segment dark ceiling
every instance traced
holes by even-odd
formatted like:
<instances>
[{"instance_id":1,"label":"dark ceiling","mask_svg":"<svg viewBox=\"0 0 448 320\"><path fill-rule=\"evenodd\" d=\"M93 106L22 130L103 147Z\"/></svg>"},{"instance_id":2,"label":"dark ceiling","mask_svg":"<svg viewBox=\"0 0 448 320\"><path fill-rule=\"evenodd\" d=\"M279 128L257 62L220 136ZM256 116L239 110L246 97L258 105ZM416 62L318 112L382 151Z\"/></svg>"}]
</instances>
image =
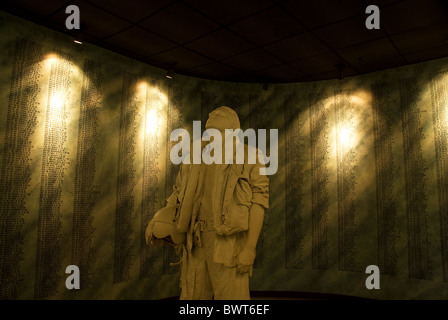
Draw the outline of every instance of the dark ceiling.
<instances>
[{"instance_id":1,"label":"dark ceiling","mask_svg":"<svg viewBox=\"0 0 448 320\"><path fill-rule=\"evenodd\" d=\"M74 36L73 32L65 28L65 21L69 15L65 13L66 6L73 4L80 8L81 28L85 41L166 70L172 64L176 73L210 79L238 82L281 83L320 80L337 78L337 70L342 67L344 76L352 76L448 56L448 0L371 0L314 0L310 1L250 0L196 0L180 1L158 0L127 0L123 1L103 0L64 1L60 0L1 0L0 9L47 27ZM368 30L364 24L369 14L364 13L369 4L377 5L380 10L380 30Z\"/></svg>"}]
</instances>

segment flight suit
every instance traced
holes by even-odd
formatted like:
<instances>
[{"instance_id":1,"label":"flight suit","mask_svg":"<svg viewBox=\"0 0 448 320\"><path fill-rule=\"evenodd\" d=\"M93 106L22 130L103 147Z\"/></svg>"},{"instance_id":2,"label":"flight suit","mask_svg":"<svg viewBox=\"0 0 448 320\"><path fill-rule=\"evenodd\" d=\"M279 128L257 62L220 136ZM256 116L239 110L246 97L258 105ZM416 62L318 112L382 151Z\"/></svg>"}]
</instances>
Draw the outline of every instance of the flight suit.
<instances>
[{"instance_id":1,"label":"flight suit","mask_svg":"<svg viewBox=\"0 0 448 320\"><path fill-rule=\"evenodd\" d=\"M188 225L184 225L187 234L186 241L183 251L181 275L181 299L250 299L249 290L249 273L240 273L236 271L237 257L239 253L244 247L246 241L248 228L250 207L255 203L266 209L269 207L269 180L267 176L260 174L260 168L265 166L258 161L254 164L182 164L171 196L167 199L168 205L179 207L179 211L189 218ZM243 148L247 159L248 152L255 152L259 154L260 150L242 143L238 143L236 148Z\"/></svg>"}]
</instances>

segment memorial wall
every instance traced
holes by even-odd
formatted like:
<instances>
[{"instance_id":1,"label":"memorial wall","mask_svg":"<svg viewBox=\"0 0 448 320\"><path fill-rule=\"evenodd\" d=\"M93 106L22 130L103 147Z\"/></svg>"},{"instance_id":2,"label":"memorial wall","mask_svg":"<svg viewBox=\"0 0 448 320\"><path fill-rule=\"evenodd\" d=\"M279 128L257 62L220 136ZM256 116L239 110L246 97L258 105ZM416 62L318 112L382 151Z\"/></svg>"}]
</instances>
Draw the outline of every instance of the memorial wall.
<instances>
[{"instance_id":1,"label":"memorial wall","mask_svg":"<svg viewBox=\"0 0 448 320\"><path fill-rule=\"evenodd\" d=\"M268 154L278 152L278 170L270 177L270 204L257 250L257 256L250 288L255 291L283 291L328 293L379 299L446 299L448 295L448 58L343 79L289 84L271 84L265 91L260 84L227 83L177 75L169 81L164 71L88 44L78 45L69 37L7 14L0 12L0 162L0 299L157 299L179 296L180 265L171 265L180 259L172 248L146 246L144 238L145 226L170 194L179 166L170 162L170 150L176 142L169 140L170 134L176 127L192 131L193 120L202 120L202 129L209 112L218 106L226 105L238 111L243 129L278 129L278 146L267 140ZM79 267L80 289L68 289L66 282L71 274L67 266ZM367 266L378 266L378 288L369 288Z\"/></svg>"}]
</instances>

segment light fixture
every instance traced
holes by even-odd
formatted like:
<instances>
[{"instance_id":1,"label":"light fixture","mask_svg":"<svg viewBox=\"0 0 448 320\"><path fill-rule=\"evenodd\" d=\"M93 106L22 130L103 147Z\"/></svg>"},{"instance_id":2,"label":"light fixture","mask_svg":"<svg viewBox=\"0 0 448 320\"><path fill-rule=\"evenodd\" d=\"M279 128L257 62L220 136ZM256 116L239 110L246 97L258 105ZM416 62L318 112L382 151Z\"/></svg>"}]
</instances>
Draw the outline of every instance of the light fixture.
<instances>
[{"instance_id":1,"label":"light fixture","mask_svg":"<svg viewBox=\"0 0 448 320\"><path fill-rule=\"evenodd\" d=\"M82 44L83 42L82 43L83 39L83 33L81 32L77 32L76 36L74 38L74 42L78 44Z\"/></svg>"},{"instance_id":2,"label":"light fixture","mask_svg":"<svg viewBox=\"0 0 448 320\"><path fill-rule=\"evenodd\" d=\"M174 77L174 67L176 66L176 62L168 62L166 65L166 70L167 70L166 74L166 78L171 79Z\"/></svg>"},{"instance_id":3,"label":"light fixture","mask_svg":"<svg viewBox=\"0 0 448 320\"><path fill-rule=\"evenodd\" d=\"M171 67L170 69L168 69L166 74L166 78L171 79L172 79L174 75L174 71Z\"/></svg>"}]
</instances>

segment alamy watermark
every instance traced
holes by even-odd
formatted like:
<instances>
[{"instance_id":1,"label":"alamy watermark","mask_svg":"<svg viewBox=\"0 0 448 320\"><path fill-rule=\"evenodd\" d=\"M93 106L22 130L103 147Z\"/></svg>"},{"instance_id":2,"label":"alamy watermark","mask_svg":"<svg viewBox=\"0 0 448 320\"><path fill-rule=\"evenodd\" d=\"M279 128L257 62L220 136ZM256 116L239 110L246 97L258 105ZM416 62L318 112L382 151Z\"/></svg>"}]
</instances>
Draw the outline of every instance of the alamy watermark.
<instances>
[{"instance_id":1,"label":"alamy watermark","mask_svg":"<svg viewBox=\"0 0 448 320\"><path fill-rule=\"evenodd\" d=\"M74 5L70 5L66 7L65 14L71 14L67 17L65 22L66 28L70 30L75 29L80 29L80 10L78 6ZM366 28L370 30L375 29L380 29L380 11L378 6L374 5L368 5L365 10L365 13L371 15L366 19L365 24Z\"/></svg>"},{"instance_id":2,"label":"alamy watermark","mask_svg":"<svg viewBox=\"0 0 448 320\"><path fill-rule=\"evenodd\" d=\"M80 11L78 6L74 5L69 5L68 7L67 5L65 12L66 14L70 14L66 19L65 24L67 29L70 30L75 29L79 30L80 28Z\"/></svg>"},{"instance_id":3,"label":"alamy watermark","mask_svg":"<svg viewBox=\"0 0 448 320\"><path fill-rule=\"evenodd\" d=\"M365 13L371 15L366 18L365 24L366 28L370 30L375 29L380 29L380 11L377 5L370 5L366 8Z\"/></svg>"},{"instance_id":4,"label":"alamy watermark","mask_svg":"<svg viewBox=\"0 0 448 320\"><path fill-rule=\"evenodd\" d=\"M226 129L223 136L218 129L207 129L201 135L201 121L193 121L193 132L192 143L190 143L190 133L185 129L178 128L172 131L170 137L170 141L179 141L172 148L170 152L170 159L173 164L178 164L182 163L187 164L199 164L203 163L208 164L222 164L224 160L224 164L242 164L246 163L251 164L256 164L257 160L266 167L260 167L260 175L272 175L276 173L278 169L278 129L269 129L269 135L270 151L267 157L267 129L258 129L256 134L255 129L248 129L244 131L240 129ZM246 162L244 149L242 146L246 138L249 145ZM202 142L210 141L206 148L202 148ZM222 153L224 149L224 159Z\"/></svg>"}]
</instances>

